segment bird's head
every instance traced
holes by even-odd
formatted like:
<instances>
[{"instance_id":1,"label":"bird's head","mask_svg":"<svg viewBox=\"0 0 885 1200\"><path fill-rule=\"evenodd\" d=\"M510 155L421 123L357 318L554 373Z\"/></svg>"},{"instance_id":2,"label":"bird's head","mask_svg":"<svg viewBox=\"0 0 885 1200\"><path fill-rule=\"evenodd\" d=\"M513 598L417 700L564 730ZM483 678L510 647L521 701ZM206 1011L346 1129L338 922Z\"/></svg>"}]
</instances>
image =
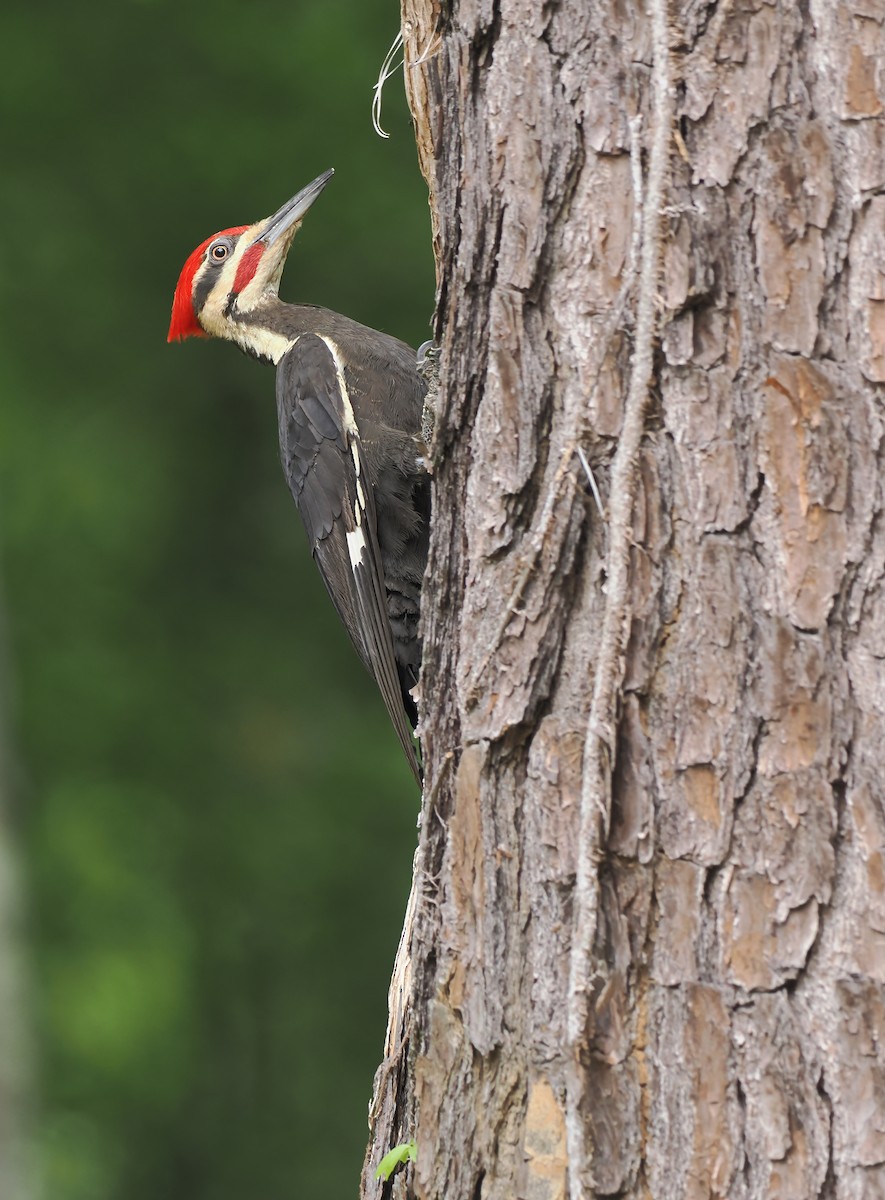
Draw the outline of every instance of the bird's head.
<instances>
[{"instance_id":1,"label":"bird's head","mask_svg":"<svg viewBox=\"0 0 885 1200\"><path fill-rule=\"evenodd\" d=\"M241 226L223 230L202 242L186 260L176 287L168 336L169 343L193 336L215 336L237 341L250 350L255 337L249 336L250 314L257 314L268 300L275 299L288 252L305 214L335 172L328 170L311 182L269 218L250 226Z\"/></svg>"}]
</instances>

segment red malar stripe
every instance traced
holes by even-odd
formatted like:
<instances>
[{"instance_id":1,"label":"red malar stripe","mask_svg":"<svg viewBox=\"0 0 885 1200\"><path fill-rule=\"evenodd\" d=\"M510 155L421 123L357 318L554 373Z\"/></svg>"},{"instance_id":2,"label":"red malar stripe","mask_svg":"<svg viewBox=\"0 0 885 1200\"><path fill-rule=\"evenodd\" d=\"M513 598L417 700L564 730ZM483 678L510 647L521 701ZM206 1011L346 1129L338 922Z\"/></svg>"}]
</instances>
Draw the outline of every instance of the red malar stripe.
<instances>
[{"instance_id":1,"label":"red malar stripe","mask_svg":"<svg viewBox=\"0 0 885 1200\"><path fill-rule=\"evenodd\" d=\"M232 291L238 296L251 281L255 274L260 260L265 248L264 244L259 242L247 249L239 264Z\"/></svg>"}]
</instances>

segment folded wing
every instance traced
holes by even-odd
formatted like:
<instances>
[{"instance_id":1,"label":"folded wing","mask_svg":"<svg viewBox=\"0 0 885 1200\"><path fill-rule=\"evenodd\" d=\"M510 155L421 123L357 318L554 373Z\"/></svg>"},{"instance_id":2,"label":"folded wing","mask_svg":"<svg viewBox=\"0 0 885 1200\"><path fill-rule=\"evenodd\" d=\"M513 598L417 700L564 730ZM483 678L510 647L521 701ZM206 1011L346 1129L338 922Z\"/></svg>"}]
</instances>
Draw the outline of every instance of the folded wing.
<instances>
[{"instance_id":1,"label":"folded wing","mask_svg":"<svg viewBox=\"0 0 885 1200\"><path fill-rule=\"evenodd\" d=\"M393 647L381 551L379 546L372 480L368 476L357 427L334 342L322 336L308 333L299 336L277 365L277 398L281 459L286 478L306 528L311 548L328 592L364 664L375 679L403 749L419 783L421 778L409 721L406 716Z\"/></svg>"}]
</instances>

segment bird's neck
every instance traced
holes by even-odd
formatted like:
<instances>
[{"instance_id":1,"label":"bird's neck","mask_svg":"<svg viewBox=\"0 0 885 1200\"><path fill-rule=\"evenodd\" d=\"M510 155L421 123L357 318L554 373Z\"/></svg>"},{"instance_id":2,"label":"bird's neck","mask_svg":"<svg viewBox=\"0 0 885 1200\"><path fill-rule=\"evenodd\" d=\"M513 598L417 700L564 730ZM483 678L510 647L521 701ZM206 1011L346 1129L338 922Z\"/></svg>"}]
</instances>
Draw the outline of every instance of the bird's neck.
<instances>
[{"instance_id":1,"label":"bird's neck","mask_svg":"<svg viewBox=\"0 0 885 1200\"><path fill-rule=\"evenodd\" d=\"M245 313L234 311L229 320L227 336L246 353L259 359L277 364L295 340L305 329L304 314L310 311L309 307L284 303L276 296L268 296L254 309Z\"/></svg>"}]
</instances>

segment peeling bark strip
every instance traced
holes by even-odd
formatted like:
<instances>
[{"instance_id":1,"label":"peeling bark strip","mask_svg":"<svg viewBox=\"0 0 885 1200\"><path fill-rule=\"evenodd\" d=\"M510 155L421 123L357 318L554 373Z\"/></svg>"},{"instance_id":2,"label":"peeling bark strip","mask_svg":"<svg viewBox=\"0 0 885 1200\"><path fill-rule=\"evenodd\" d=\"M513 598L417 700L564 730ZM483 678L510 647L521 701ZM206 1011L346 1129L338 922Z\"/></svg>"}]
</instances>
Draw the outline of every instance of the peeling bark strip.
<instances>
[{"instance_id":1,"label":"peeling bark strip","mask_svg":"<svg viewBox=\"0 0 885 1200\"><path fill-rule=\"evenodd\" d=\"M404 0L405 72L433 214L443 372L425 637L426 795L413 901L385 1063L378 1076L362 1195L432 1200L574 1200L584 1197L868 1199L885 1195L885 536L882 480L885 353L885 2L672 0L667 14L674 111L664 214L654 398L639 456L628 575L628 624L614 742L610 828L599 849L589 980L574 1060L567 1027L569 985L587 731L604 618L611 528L597 518L573 449L582 445L611 512L613 471L636 349L636 166L647 179L652 130L652 7L628 0ZM385 1150L414 1137L418 1159L382 1186L372 1172ZM568 1099L571 1081L581 1154L569 1154Z\"/></svg>"},{"instance_id":2,"label":"peeling bark strip","mask_svg":"<svg viewBox=\"0 0 885 1200\"><path fill-rule=\"evenodd\" d=\"M672 107L666 0L650 0L652 40L652 126L647 187L643 189L638 144L631 142L632 176L634 180L634 245L638 241L640 266L637 281L635 340L624 417L611 469L611 512L605 572L607 582L604 612L594 662L594 683L585 739L567 1003L567 1034L572 1060L566 1071L566 1120L570 1194L577 1200L586 1194L583 1182L594 1147L588 1148L580 1106L585 1083L581 1061L591 993L592 953L597 931L603 842L610 830L613 767L616 749L616 725L624 672L624 659L629 621L629 574L633 511L637 497L638 461L652 379L658 282L661 254L661 226L673 116Z\"/></svg>"}]
</instances>

